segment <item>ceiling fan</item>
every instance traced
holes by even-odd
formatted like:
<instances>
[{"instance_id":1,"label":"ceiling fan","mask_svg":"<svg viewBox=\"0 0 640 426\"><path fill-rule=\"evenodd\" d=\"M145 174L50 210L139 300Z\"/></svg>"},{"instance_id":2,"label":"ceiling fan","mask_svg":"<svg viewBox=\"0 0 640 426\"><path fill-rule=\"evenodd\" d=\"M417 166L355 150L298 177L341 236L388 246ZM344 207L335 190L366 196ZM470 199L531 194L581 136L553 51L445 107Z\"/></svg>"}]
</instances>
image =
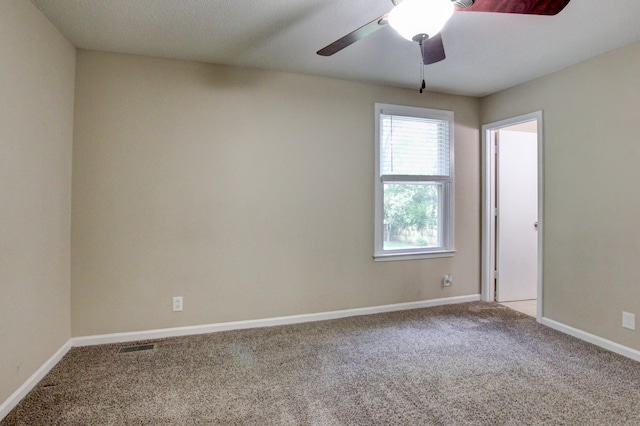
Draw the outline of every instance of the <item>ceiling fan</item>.
<instances>
[{"instance_id":1,"label":"ceiling fan","mask_svg":"<svg viewBox=\"0 0 640 426\"><path fill-rule=\"evenodd\" d=\"M317 54L323 56L330 56L367 36L388 24L406 39L414 41L419 44L422 55L422 64L427 65L444 60L446 56L440 31L455 11L490 12L518 14L555 15L562 11L570 0L392 0L394 6L391 11L370 22L319 50Z\"/></svg>"}]
</instances>

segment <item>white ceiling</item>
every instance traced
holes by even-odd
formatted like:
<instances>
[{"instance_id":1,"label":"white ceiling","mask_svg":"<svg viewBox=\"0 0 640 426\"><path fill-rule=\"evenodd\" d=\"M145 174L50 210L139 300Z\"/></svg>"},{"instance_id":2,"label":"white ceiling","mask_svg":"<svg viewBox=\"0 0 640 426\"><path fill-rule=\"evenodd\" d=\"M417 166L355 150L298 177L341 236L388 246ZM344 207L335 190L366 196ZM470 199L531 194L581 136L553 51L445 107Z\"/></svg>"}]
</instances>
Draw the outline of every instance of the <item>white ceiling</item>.
<instances>
[{"instance_id":1,"label":"white ceiling","mask_svg":"<svg viewBox=\"0 0 640 426\"><path fill-rule=\"evenodd\" d=\"M351 31L389 11L393 6L388 0L81 0L31 0L70 41L80 48L181 59L334 77L418 89L420 78L420 54L416 44L404 40L388 26L331 57L317 56L316 51ZM426 67L428 89L437 91L476 96L483 96L555 71L640 39L640 0L572 0L560 14L552 17L470 12L456 12L441 33L448 59Z\"/></svg>"}]
</instances>

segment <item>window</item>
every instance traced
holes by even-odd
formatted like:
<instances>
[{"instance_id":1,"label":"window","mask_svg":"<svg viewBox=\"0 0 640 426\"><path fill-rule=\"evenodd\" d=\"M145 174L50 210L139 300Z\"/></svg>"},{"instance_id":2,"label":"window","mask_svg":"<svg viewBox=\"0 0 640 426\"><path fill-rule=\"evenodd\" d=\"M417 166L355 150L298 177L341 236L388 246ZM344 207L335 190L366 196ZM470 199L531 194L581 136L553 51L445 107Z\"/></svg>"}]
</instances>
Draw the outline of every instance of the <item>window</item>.
<instances>
[{"instance_id":1,"label":"window","mask_svg":"<svg viewBox=\"0 0 640 426\"><path fill-rule=\"evenodd\" d=\"M374 259L379 260L391 260L451 256L453 252L453 112L382 104L375 104L376 132L375 201L375 242Z\"/></svg>"}]
</instances>

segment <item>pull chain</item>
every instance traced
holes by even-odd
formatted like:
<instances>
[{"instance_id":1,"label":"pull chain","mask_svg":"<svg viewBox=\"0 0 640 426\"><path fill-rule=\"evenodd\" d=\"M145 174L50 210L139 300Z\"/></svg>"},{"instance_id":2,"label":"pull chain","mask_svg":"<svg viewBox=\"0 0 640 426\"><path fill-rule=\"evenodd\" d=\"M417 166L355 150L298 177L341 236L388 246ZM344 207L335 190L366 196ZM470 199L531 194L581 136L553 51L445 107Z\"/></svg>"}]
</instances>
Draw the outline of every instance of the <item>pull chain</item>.
<instances>
[{"instance_id":1,"label":"pull chain","mask_svg":"<svg viewBox=\"0 0 640 426\"><path fill-rule=\"evenodd\" d=\"M425 67L424 63L425 53L424 48L425 50L424 41L429 37L425 34L421 34L413 38L418 42L421 53L422 60L421 63L421 77L422 83L418 93L422 94L426 88L425 73Z\"/></svg>"}]
</instances>

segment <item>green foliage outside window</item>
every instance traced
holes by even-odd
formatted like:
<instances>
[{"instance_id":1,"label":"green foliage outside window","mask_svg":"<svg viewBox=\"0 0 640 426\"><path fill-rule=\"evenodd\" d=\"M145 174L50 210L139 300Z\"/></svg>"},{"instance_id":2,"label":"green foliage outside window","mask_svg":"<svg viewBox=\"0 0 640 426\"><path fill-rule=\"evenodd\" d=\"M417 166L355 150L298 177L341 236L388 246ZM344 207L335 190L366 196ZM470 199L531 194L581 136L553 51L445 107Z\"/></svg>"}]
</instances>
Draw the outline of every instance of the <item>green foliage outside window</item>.
<instances>
[{"instance_id":1,"label":"green foliage outside window","mask_svg":"<svg viewBox=\"0 0 640 426\"><path fill-rule=\"evenodd\" d=\"M437 246L439 242L439 236L437 235L439 215L438 210L441 186L436 184L384 184L384 241L385 249L390 249L408 247L422 247Z\"/></svg>"}]
</instances>

